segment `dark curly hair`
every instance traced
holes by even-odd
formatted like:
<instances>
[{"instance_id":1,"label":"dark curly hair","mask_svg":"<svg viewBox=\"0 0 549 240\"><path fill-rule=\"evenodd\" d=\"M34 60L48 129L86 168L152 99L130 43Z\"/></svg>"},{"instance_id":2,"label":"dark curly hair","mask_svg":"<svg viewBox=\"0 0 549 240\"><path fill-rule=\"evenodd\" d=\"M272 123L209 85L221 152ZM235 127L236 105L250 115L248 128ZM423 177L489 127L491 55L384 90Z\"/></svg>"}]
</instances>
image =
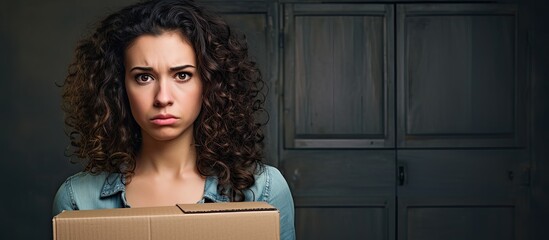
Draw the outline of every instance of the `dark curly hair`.
<instances>
[{"instance_id":1,"label":"dark curly hair","mask_svg":"<svg viewBox=\"0 0 549 240\"><path fill-rule=\"evenodd\" d=\"M128 45L139 36L146 34L159 35L167 31L180 31L193 47L197 57L197 68L204 86L202 107L194 125L194 134L197 152L197 166L199 173L205 176L218 176L218 190L229 197L233 201L244 201L243 191L251 187L255 183L254 174L262 168L263 135L261 128L264 123L259 123L256 116L265 112L262 107L265 97L262 91L264 83L256 64L248 58L246 41L243 36L234 33L223 19L187 0L156 0L143 2L124 8L101 21L91 36L80 41L75 51L75 60L69 67L68 74L62 87L63 110L72 148L66 154L85 161L85 170L92 173L105 172L116 172L124 174L130 181L135 171L135 157L141 143L141 132L131 113L124 83L124 69L123 54Z\"/></svg>"}]
</instances>

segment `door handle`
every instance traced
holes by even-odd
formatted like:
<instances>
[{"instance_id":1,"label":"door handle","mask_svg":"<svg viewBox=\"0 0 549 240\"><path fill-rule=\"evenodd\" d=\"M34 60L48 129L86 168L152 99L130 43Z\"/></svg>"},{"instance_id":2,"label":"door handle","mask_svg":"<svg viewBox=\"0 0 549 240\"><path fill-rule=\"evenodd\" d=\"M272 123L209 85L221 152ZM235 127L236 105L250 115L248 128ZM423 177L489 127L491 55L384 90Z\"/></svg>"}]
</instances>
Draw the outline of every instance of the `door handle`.
<instances>
[{"instance_id":1,"label":"door handle","mask_svg":"<svg viewBox=\"0 0 549 240\"><path fill-rule=\"evenodd\" d=\"M397 174L398 178L398 182L399 186L403 186L407 181L407 178L406 165L402 164L398 166L398 172Z\"/></svg>"}]
</instances>

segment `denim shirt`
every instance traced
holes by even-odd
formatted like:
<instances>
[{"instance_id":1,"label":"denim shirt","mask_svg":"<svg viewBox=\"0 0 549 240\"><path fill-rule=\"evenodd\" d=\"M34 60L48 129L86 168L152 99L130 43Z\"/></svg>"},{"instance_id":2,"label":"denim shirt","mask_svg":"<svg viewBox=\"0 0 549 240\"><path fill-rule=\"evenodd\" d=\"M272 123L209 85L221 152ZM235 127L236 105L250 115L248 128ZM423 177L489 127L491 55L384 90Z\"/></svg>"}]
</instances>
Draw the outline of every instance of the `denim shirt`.
<instances>
[{"instance_id":1,"label":"denim shirt","mask_svg":"<svg viewBox=\"0 0 549 240\"><path fill-rule=\"evenodd\" d=\"M80 172L68 178L60 187L54 199L53 208L53 214L54 216L64 210L82 210L112 208L129 208L126 198L125 178L119 173L102 173L95 175L85 172ZM277 208L280 213L280 240L291 240L295 239L294 214L294 206L290 190L285 180L280 172L275 168L270 166L264 165L263 171L255 175L255 184L249 189L244 191L245 201L263 201L268 203ZM219 194L217 188L218 182L216 177L211 176L206 178L203 196L198 203L213 202L230 202L229 197Z\"/></svg>"}]
</instances>

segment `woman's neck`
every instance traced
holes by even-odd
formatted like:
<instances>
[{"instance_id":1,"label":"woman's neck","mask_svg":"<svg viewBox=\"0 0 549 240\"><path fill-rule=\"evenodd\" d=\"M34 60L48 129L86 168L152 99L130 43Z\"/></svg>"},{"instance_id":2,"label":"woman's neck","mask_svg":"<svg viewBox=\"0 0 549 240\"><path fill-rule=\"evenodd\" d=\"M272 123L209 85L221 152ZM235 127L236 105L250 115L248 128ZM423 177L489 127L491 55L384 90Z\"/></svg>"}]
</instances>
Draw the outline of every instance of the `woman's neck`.
<instances>
[{"instance_id":1,"label":"woman's neck","mask_svg":"<svg viewBox=\"0 0 549 240\"><path fill-rule=\"evenodd\" d=\"M140 150L137 157L135 173L147 175L152 174L167 177L181 178L190 173L197 173L196 160L197 156L192 131L189 131L189 134L185 134L175 139L164 141L159 141L143 133L143 139Z\"/></svg>"}]
</instances>

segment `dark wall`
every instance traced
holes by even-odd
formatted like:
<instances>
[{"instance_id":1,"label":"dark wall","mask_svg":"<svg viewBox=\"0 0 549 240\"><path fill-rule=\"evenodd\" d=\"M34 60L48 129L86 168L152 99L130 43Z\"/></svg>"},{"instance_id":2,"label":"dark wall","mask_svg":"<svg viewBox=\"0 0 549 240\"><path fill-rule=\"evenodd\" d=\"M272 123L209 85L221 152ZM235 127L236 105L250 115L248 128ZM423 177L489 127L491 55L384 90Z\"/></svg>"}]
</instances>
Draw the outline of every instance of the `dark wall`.
<instances>
[{"instance_id":1,"label":"dark wall","mask_svg":"<svg viewBox=\"0 0 549 240\"><path fill-rule=\"evenodd\" d=\"M64 133L63 113L60 108L60 89L55 85L63 81L77 41L90 27L93 22L110 10L127 4L131 0L121 1L81 1L59 0L48 1L34 0L0 1L0 74L1 88L0 101L2 112L0 119L1 132L0 139L2 194L0 212L1 239L51 239L51 207L53 196L58 187L66 177L80 169L79 165L70 164L64 153L68 140Z\"/></svg>"},{"instance_id":2,"label":"dark wall","mask_svg":"<svg viewBox=\"0 0 549 240\"><path fill-rule=\"evenodd\" d=\"M531 112L532 156L531 199L532 239L547 239L547 226L549 226L549 117L549 28L547 24L549 23L549 2L545 0L531 0L528 7L529 11L528 16L530 23L531 72Z\"/></svg>"}]
</instances>

